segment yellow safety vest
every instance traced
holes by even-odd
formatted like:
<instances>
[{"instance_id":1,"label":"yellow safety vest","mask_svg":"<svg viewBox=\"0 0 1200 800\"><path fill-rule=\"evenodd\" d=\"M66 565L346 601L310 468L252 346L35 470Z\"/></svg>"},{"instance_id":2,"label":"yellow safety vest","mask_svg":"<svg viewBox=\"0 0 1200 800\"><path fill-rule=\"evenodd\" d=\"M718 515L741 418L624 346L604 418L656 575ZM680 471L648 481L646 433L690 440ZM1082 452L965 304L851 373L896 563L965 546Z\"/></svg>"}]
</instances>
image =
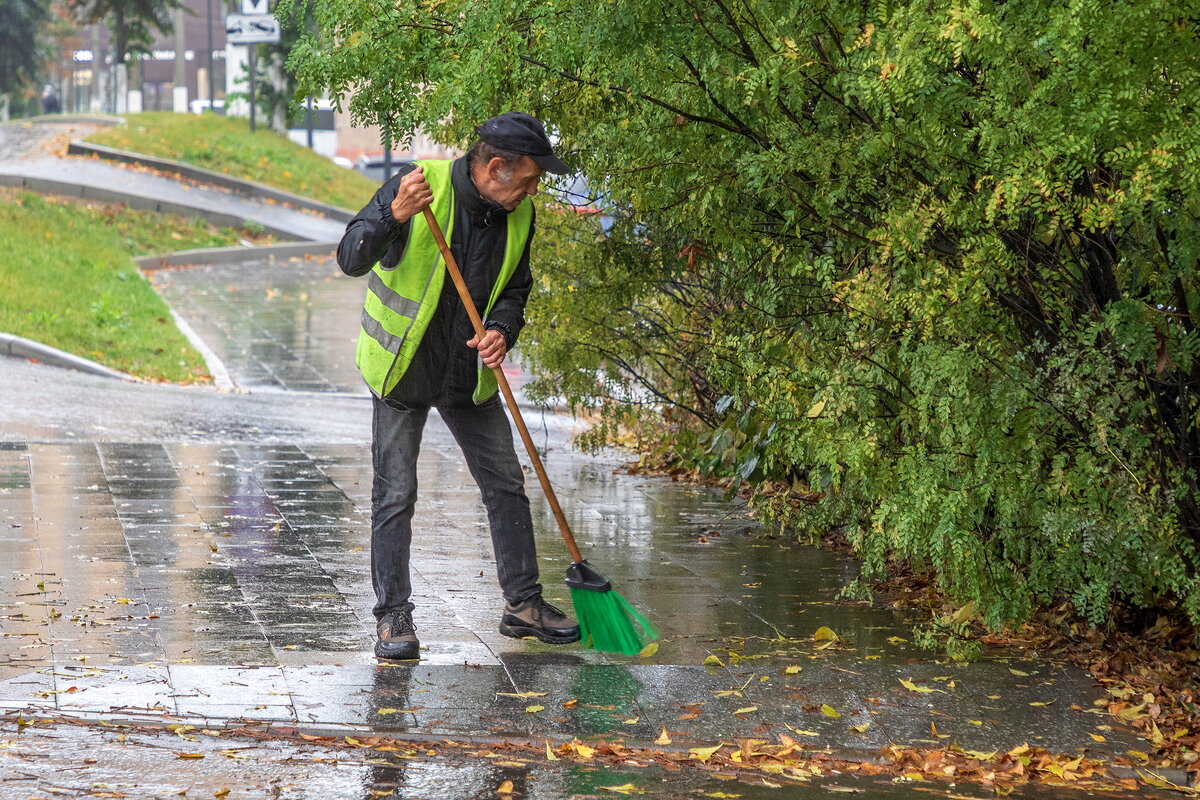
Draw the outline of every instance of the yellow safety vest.
<instances>
[{"instance_id":1,"label":"yellow safety vest","mask_svg":"<svg viewBox=\"0 0 1200 800\"><path fill-rule=\"evenodd\" d=\"M437 307L446 273L442 256L423 213L411 218L408 243L400 262L390 270L377 263L369 275L356 352L356 364L372 392L381 398L391 392L407 370ZM507 217L506 246L504 259L483 315L485 320L516 269L529 238L532 222L532 201L526 197ZM452 242L455 204L451 176L452 160L419 161L434 196L431 208L448 241ZM480 363L473 399L478 405L498 391L494 373Z\"/></svg>"}]
</instances>

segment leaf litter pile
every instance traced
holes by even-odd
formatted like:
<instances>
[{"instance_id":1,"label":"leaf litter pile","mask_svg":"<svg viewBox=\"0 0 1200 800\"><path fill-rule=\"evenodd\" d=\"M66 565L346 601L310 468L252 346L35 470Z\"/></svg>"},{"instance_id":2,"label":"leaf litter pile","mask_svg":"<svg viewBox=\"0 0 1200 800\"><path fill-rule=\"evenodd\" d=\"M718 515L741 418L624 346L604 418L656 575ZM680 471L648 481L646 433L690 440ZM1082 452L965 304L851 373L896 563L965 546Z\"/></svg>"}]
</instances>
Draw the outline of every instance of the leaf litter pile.
<instances>
[{"instance_id":1,"label":"leaf litter pile","mask_svg":"<svg viewBox=\"0 0 1200 800\"><path fill-rule=\"evenodd\" d=\"M16 717L19 732L51 727L102 728L122 741L133 734L174 735L169 751L179 760L198 761L207 758L249 758L252 754L235 743L289 744L304 748L305 760L334 766L361 764L398 767L441 759L473 759L485 766L515 770L515 775L560 768L611 770L603 775L638 773L638 768L730 781L729 792L696 791L704 797L738 798L737 783L758 787L783 789L810 783L821 784L827 791L859 793L861 789L828 785L828 781L843 776L889 779L955 798L954 787L973 783L1004 797L1023 785L1090 790L1141 792L1149 786L1195 795L1195 790L1173 784L1149 770L1137 770L1137 778L1117 773L1100 761L1023 745L1006 752L977 752L950 745L942 749L885 747L870 761L849 761L784 734L769 739L740 739L693 747L673 747L667 730L652 746L626 746L622 741L538 740L484 742L374 735L340 736L306 734L294 728L254 724L217 730L179 724L110 723L84 720ZM649 781L596 786L600 796L660 794ZM499 797L518 795L511 780L503 780L493 789ZM20 745L19 739L0 739L0 753ZM110 786L102 793L87 796L132 797Z\"/></svg>"},{"instance_id":2,"label":"leaf litter pile","mask_svg":"<svg viewBox=\"0 0 1200 800\"><path fill-rule=\"evenodd\" d=\"M1094 708L1074 710L1107 716L1135 730L1146 742L1145 750L1131 750L1114 762L1137 769L1186 769L1191 786L1200 785L1200 634L1176 609L1162 609L1159 614L1116 606L1107 625L1100 629L1082 622L1069 601L1038 611L1030 621L998 631L987 630L981 623L972 603L957 606L925 576L895 559L888 564L886 578L871 582L872 604L924 612L932 622L927 629L940 637L958 640L964 638L992 647L1016 649L1021 657L1064 659L1086 670L1104 689L1107 696L1095 702ZM626 473L664 475L675 481L732 489L733 481L728 478L714 480L693 469L686 469L654 457L645 456L624 466ZM771 482L755 487L760 497L775 497L794 507L820 500L823 493L800 491L784 483ZM833 531L821 537L820 546L850 558L858 557L847 540ZM751 498L748 485L737 490L743 500ZM706 542L710 533L696 540ZM730 655L739 660L736 648Z\"/></svg>"}]
</instances>

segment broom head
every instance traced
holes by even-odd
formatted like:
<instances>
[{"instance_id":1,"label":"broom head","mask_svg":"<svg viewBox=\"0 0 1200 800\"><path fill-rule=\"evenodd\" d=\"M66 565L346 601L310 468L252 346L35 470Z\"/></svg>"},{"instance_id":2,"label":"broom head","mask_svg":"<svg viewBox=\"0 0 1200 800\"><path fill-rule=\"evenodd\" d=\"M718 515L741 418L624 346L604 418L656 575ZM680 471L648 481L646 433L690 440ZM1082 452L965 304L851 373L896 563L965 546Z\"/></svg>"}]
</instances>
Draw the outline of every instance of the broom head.
<instances>
[{"instance_id":1,"label":"broom head","mask_svg":"<svg viewBox=\"0 0 1200 800\"><path fill-rule=\"evenodd\" d=\"M612 588L608 580L585 560L572 564L567 571L567 583L580 629L581 642L587 647L606 652L617 652L630 656L638 654L647 644L658 637L658 633L641 614Z\"/></svg>"}]
</instances>

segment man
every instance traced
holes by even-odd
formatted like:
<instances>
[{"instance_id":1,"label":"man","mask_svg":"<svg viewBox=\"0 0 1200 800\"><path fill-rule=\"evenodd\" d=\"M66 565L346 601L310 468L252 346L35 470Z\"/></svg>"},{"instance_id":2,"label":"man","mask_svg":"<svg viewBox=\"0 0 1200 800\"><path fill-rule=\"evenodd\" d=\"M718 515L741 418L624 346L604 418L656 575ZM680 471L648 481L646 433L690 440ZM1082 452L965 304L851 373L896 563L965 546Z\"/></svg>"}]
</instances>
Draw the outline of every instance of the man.
<instances>
[{"instance_id":1,"label":"man","mask_svg":"<svg viewBox=\"0 0 1200 800\"><path fill-rule=\"evenodd\" d=\"M501 364L524 326L524 307L533 282L528 259L534 228L533 196L543 172L566 173L541 124L528 114L508 113L492 118L476 129L480 139L465 157L452 161L426 161L403 167L350 222L338 249L338 264L348 276L370 275L355 360L373 394L372 580L376 596L377 658L417 659L419 644L412 616L410 569L411 524L417 492L416 465L422 431L430 408L436 408L461 448L487 508L500 585L505 601L499 632L512 637L533 636L550 644L578 641L578 624L542 599L529 504L511 433L490 368ZM487 332L477 338L421 211L429 206L442 227Z\"/></svg>"}]
</instances>

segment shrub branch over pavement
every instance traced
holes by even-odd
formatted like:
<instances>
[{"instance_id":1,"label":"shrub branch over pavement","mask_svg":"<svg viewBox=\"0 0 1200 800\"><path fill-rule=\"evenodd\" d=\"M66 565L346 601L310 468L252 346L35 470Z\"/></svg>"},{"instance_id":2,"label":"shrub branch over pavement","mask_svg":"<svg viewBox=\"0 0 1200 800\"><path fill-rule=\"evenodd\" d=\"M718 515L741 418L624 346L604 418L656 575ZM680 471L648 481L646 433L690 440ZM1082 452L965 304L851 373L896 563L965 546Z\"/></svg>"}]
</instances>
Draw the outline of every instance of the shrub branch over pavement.
<instances>
[{"instance_id":1,"label":"shrub branch over pavement","mask_svg":"<svg viewBox=\"0 0 1200 800\"><path fill-rule=\"evenodd\" d=\"M436 127L449 140L465 142L475 121L505 109L527 110L550 122L616 221L602 236L595 217L543 214L543 298L532 304L531 355L558 392L617 414L651 403L672 407L671 445L684 460L759 486L778 480L824 493L822 501L797 511L777 495L759 498L764 511L815 535L839 525L875 575L894 557L934 573L943 588L996 626L1063 595L1093 623L1105 619L1116 601L1139 607L1174 606L1199 620L1197 462L1200 457L1197 262L1200 251L1200 143L1195 124L1200 67L1194 6L1173 2L858 3L757 0L516 0L371 3L364 0L308 0L321 32L297 46L292 63L305 83L347 97L355 119L404 131Z\"/></svg>"}]
</instances>

